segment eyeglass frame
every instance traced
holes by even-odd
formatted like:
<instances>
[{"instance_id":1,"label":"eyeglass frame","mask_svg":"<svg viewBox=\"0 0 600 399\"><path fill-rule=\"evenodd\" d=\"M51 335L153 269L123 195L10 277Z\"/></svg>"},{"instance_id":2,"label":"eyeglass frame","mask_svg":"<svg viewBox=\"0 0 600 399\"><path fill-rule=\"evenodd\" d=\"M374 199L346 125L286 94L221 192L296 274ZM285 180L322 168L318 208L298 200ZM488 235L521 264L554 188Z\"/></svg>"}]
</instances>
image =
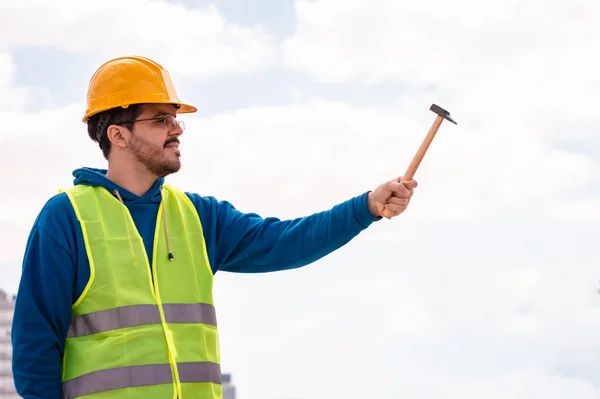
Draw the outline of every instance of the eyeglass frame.
<instances>
[{"instance_id":1,"label":"eyeglass frame","mask_svg":"<svg viewBox=\"0 0 600 399\"><path fill-rule=\"evenodd\" d=\"M143 121L154 121L163 120L163 124L165 129L167 130L171 130L166 124L167 119L172 118L174 125L173 129L176 126L178 126L183 130L181 131L185 130L185 122L181 120L176 120L176 116L170 114L160 117L146 118L124 121L117 123L116 124L116 125L120 125L138 122Z\"/></svg>"}]
</instances>

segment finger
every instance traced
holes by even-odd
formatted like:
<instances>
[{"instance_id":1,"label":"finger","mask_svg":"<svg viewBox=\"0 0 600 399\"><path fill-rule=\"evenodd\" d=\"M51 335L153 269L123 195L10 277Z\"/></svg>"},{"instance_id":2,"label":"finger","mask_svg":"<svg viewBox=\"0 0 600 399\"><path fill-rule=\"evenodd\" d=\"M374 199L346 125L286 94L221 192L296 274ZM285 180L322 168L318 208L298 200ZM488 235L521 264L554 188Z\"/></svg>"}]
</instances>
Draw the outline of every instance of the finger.
<instances>
[{"instance_id":1,"label":"finger","mask_svg":"<svg viewBox=\"0 0 600 399\"><path fill-rule=\"evenodd\" d=\"M409 197L405 197L393 196L389 198L387 202L390 204L405 206L407 206L410 200L410 198Z\"/></svg>"},{"instance_id":2,"label":"finger","mask_svg":"<svg viewBox=\"0 0 600 399\"><path fill-rule=\"evenodd\" d=\"M389 192L393 195L396 194L400 196L407 196L409 193L408 188L402 183L397 182L393 180L391 180L386 182L383 186L384 189Z\"/></svg>"},{"instance_id":3,"label":"finger","mask_svg":"<svg viewBox=\"0 0 600 399\"><path fill-rule=\"evenodd\" d=\"M398 215L404 211L407 207L406 205L389 204L385 204L385 209L397 216Z\"/></svg>"},{"instance_id":4,"label":"finger","mask_svg":"<svg viewBox=\"0 0 600 399\"><path fill-rule=\"evenodd\" d=\"M418 183L413 179L406 181L402 181L402 184L408 189L413 189L417 187L418 185Z\"/></svg>"},{"instance_id":5,"label":"finger","mask_svg":"<svg viewBox=\"0 0 600 399\"><path fill-rule=\"evenodd\" d=\"M404 194L392 193L392 196L399 198L411 198L414 194L414 190L412 189L408 189Z\"/></svg>"},{"instance_id":6,"label":"finger","mask_svg":"<svg viewBox=\"0 0 600 399\"><path fill-rule=\"evenodd\" d=\"M401 197L410 197L411 195L410 190L411 189L406 187L404 183L398 183L395 188L393 195L395 195Z\"/></svg>"},{"instance_id":7,"label":"finger","mask_svg":"<svg viewBox=\"0 0 600 399\"><path fill-rule=\"evenodd\" d=\"M383 188L387 191L393 194L394 193L396 193L399 187L402 186L403 186L403 184L399 182L394 180L391 180L384 183Z\"/></svg>"},{"instance_id":8,"label":"finger","mask_svg":"<svg viewBox=\"0 0 600 399\"><path fill-rule=\"evenodd\" d=\"M399 182L403 177L398 177L397 179L391 180L383 184L383 189L388 192L394 195L401 197L412 197L414 188L418 187L417 186L417 182L413 179L405 182Z\"/></svg>"}]
</instances>

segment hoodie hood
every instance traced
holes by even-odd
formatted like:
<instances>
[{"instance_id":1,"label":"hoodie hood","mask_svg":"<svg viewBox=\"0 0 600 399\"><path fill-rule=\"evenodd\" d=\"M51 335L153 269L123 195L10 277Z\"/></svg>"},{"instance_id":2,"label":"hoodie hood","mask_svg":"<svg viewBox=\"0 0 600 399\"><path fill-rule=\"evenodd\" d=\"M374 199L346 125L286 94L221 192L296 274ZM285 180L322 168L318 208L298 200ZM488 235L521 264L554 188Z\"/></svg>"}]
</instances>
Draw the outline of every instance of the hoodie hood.
<instances>
[{"instance_id":1,"label":"hoodie hood","mask_svg":"<svg viewBox=\"0 0 600 399\"><path fill-rule=\"evenodd\" d=\"M105 177L108 170L88 167L84 167L73 170L74 181L74 185L101 186L114 195L116 189L124 202L129 203L135 202L137 204L159 204L161 201L161 194L160 189L164 182L164 178L159 178L143 196L138 196L113 182Z\"/></svg>"}]
</instances>

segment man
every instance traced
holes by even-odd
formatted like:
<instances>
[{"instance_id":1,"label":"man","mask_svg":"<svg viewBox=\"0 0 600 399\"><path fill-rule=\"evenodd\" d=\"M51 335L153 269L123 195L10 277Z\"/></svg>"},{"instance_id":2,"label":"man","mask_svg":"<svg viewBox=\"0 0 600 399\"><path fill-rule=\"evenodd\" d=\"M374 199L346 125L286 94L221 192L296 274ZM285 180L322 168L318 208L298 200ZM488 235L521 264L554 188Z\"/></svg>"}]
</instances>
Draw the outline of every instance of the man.
<instances>
[{"instance_id":1,"label":"man","mask_svg":"<svg viewBox=\"0 0 600 399\"><path fill-rule=\"evenodd\" d=\"M180 139L185 125L176 116L197 111L196 107L180 102L166 69L144 57L121 57L103 64L93 76L88 87L86 121L90 138L98 143L108 163L108 170L81 168L74 171L74 186L48 200L36 220L27 243L12 329L14 381L18 392L24 399L123 398L222 398L218 333L212 294L213 275L218 271L257 273L291 269L310 264L349 242L376 220L400 215L407 207L417 182L400 183L396 178L325 211L289 221L237 211L230 203L198 194L181 191L165 183L164 178L180 169Z\"/></svg>"}]
</instances>

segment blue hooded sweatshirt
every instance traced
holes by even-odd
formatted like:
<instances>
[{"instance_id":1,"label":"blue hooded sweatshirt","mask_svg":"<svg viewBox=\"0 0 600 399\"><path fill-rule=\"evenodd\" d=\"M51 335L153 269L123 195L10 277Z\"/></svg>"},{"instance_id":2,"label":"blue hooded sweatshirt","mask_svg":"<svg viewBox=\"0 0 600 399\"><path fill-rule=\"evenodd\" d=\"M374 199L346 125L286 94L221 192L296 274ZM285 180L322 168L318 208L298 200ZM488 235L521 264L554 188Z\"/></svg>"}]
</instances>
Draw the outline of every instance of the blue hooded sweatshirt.
<instances>
[{"instance_id":1,"label":"blue hooded sweatshirt","mask_svg":"<svg viewBox=\"0 0 600 399\"><path fill-rule=\"evenodd\" d=\"M12 331L14 381L18 394L25 399L61 399L61 364L66 336L71 316L71 306L81 294L90 276L89 264L79 223L66 194L62 193L49 199L36 219L27 242L23 263L21 280L16 299ZM335 206L329 210L291 220L280 220L274 217L263 218L253 213L242 213L225 201L218 201L213 197L186 192L198 211L203 227L208 256L213 272L222 271L245 273L261 273L292 269L310 264L344 245L379 218L373 216L367 206L367 192ZM164 179L157 180L147 193L140 197L115 184L105 177L106 169L79 168L73 172L75 185L101 186L112 192L117 189L129 211L142 238L151 264L155 223L159 204L161 200L160 187Z\"/></svg>"}]
</instances>

